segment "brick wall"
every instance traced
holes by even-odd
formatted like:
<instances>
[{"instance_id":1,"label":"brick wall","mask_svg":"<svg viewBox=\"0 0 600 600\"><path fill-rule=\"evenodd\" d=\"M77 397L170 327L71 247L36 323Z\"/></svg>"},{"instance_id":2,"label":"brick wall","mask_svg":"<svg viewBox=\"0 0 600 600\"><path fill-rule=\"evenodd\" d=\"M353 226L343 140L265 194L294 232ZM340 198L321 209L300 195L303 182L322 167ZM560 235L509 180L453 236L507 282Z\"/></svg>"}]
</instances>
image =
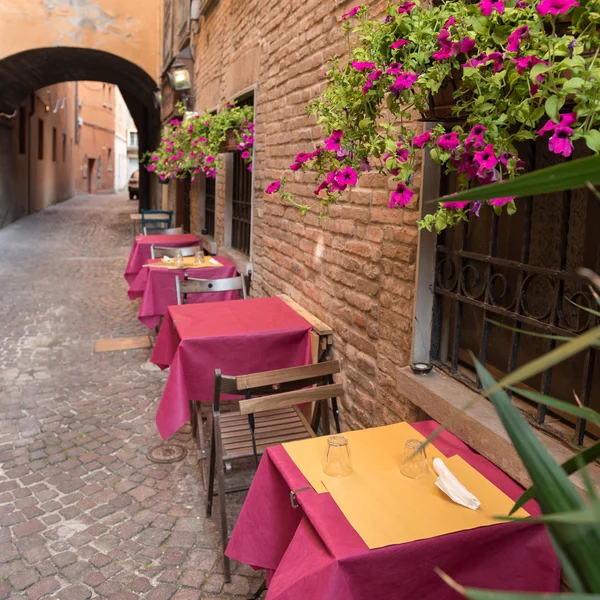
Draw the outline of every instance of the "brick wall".
<instances>
[{"instance_id":1,"label":"brick wall","mask_svg":"<svg viewBox=\"0 0 600 600\"><path fill-rule=\"evenodd\" d=\"M306 105L324 86L323 72L328 56L345 53L346 43L339 29L341 15L357 2L309 0L300 3L292 0L220 0L202 20L199 33L193 38L195 54L196 110L214 109L254 85L256 104L256 138L254 172L253 249L252 296L286 293L335 329L335 355L344 359L345 393L343 416L347 427L369 426L415 417L414 407L401 399L396 387L396 371L410 361L417 241L417 202L404 210L387 208L391 186L378 175L362 176L359 187L347 194L343 201L330 209L330 217L320 222L314 214L302 218L295 209L281 205L277 198L262 193L268 183L281 176L298 151L311 151L324 135L306 111ZM221 247L223 239L226 175L222 171L217 178L216 240ZM309 175L287 172L289 190L302 197L311 198L315 182ZM200 191L197 187L192 196L192 230L199 230L199 212L197 207ZM386 1L372 1L372 15L383 10Z\"/></svg>"}]
</instances>

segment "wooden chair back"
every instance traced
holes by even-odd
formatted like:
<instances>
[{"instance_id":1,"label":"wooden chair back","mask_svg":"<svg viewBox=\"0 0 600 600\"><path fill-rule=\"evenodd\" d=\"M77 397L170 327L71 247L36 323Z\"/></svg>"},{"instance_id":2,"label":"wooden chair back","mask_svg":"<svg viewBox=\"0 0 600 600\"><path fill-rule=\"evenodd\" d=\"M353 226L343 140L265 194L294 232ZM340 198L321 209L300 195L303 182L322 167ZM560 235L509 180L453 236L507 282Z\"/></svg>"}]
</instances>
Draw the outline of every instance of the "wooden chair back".
<instances>
[{"instance_id":1,"label":"wooden chair back","mask_svg":"<svg viewBox=\"0 0 600 600\"><path fill-rule=\"evenodd\" d=\"M144 226L143 229L144 235L175 235L184 233L183 227L170 228L166 229L160 228L155 228Z\"/></svg>"},{"instance_id":2,"label":"wooden chair back","mask_svg":"<svg viewBox=\"0 0 600 600\"><path fill-rule=\"evenodd\" d=\"M173 211L157 210L142 210L141 213L142 228L151 231L157 231L170 228L172 219Z\"/></svg>"},{"instance_id":3,"label":"wooden chair back","mask_svg":"<svg viewBox=\"0 0 600 600\"><path fill-rule=\"evenodd\" d=\"M161 258L165 256L174 257L177 250L181 251L183 257L195 256L196 251L200 250L201 246L197 245L177 248L173 247L163 247L155 245L151 245L151 258Z\"/></svg>"},{"instance_id":4,"label":"wooden chair back","mask_svg":"<svg viewBox=\"0 0 600 600\"><path fill-rule=\"evenodd\" d=\"M196 294L222 292L239 290L243 299L247 299L245 280L243 274L233 278L211 279L207 279L189 278L186 273L183 281L176 279L176 283L177 301L179 305L187 303L187 294Z\"/></svg>"}]
</instances>

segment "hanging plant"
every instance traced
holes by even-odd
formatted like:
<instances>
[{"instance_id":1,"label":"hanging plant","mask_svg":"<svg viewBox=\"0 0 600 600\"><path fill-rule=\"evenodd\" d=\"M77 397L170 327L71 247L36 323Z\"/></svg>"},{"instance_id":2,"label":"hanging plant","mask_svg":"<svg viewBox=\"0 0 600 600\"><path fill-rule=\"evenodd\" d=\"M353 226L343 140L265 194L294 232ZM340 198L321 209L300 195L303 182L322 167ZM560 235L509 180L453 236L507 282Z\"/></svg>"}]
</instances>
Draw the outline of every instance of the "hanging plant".
<instances>
[{"instance_id":1,"label":"hanging plant","mask_svg":"<svg viewBox=\"0 0 600 600\"><path fill-rule=\"evenodd\" d=\"M572 154L574 140L583 139L592 152L600 152L600 64L598 60L600 11L600 1L594 0L507 0L482 0L477 4L449 1L430 9L408 0L401 3L389 2L384 20L368 20L366 5L357 6L342 16L349 52L347 59L334 58L325 75L328 82L323 92L308 107L328 134L322 145L297 155L289 169L312 172L316 175L315 203L304 203L285 190L286 177L271 183L265 191L299 208L303 214L316 208L324 216L328 205L337 201L345 190L358 184L360 173L374 171L393 178L397 185L389 200L389 207L405 207L414 198L413 179L419 153L425 151L448 172L455 172L459 190L513 177L525 167L517 153L518 142L546 138L550 151L566 158ZM439 204L437 211L421 220L420 227L439 231L479 213L482 203L448 201ZM414 121L441 117L458 122L453 126L438 124L422 133ZM516 211L512 196L488 201L497 213Z\"/></svg>"},{"instance_id":2,"label":"hanging plant","mask_svg":"<svg viewBox=\"0 0 600 600\"><path fill-rule=\"evenodd\" d=\"M203 172L206 177L215 178L221 164L219 156L222 144L232 132L237 144L237 150L241 151L241 155L249 170L252 170L252 154L254 139L253 108L247 106L239 107L229 102L223 110L215 114L206 113L202 115L187 112L181 104L176 105L180 118L171 120L165 131L159 147L153 152L146 154L143 161L148 171L156 173L160 180L164 182L172 178L178 179L189 178L194 181L197 174Z\"/></svg>"}]
</instances>

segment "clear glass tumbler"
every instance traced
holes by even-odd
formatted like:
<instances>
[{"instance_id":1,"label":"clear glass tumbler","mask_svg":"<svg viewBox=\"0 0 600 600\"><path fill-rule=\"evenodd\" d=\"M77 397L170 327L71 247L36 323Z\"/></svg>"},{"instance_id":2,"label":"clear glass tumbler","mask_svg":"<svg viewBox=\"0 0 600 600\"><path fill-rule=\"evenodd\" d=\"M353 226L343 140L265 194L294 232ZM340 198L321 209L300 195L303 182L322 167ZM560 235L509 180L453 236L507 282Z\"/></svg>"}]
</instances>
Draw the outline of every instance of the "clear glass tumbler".
<instances>
[{"instance_id":1,"label":"clear glass tumbler","mask_svg":"<svg viewBox=\"0 0 600 600\"><path fill-rule=\"evenodd\" d=\"M179 267L183 266L183 255L182 250L178 249L174 252L175 263L177 267Z\"/></svg>"},{"instance_id":2,"label":"clear glass tumbler","mask_svg":"<svg viewBox=\"0 0 600 600\"><path fill-rule=\"evenodd\" d=\"M204 257L204 252L202 248L199 248L195 253L195 259L194 264L198 266L202 266L204 263L205 255Z\"/></svg>"},{"instance_id":3,"label":"clear glass tumbler","mask_svg":"<svg viewBox=\"0 0 600 600\"><path fill-rule=\"evenodd\" d=\"M409 478L418 479L425 477L429 474L427 457L421 441L416 439L410 439L406 441L400 470L402 474Z\"/></svg>"},{"instance_id":4,"label":"clear glass tumbler","mask_svg":"<svg viewBox=\"0 0 600 600\"><path fill-rule=\"evenodd\" d=\"M349 451L348 440L345 436L339 435L334 435L327 438L328 443L323 472L327 475L333 477L342 477L350 475L353 471Z\"/></svg>"}]
</instances>

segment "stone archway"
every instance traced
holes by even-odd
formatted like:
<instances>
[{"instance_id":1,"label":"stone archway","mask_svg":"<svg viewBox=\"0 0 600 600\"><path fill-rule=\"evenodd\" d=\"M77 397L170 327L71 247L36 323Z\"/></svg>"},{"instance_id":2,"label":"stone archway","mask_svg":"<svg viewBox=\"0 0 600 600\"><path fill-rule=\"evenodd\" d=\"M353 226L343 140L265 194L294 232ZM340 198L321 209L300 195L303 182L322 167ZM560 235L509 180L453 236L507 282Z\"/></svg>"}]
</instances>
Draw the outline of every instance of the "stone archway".
<instances>
[{"instance_id":1,"label":"stone archway","mask_svg":"<svg viewBox=\"0 0 600 600\"><path fill-rule=\"evenodd\" d=\"M63 82L80 80L106 82L119 87L138 130L140 155L156 146L160 135L160 109L155 81L144 69L130 61L111 53L94 49L62 46L29 50L8 56L0 61L0 79L3 83L0 89L0 114L13 115L20 104L28 95L41 88ZM145 170L140 170L139 206L148 209L152 204L153 192L149 175ZM0 164L0 178L3 182L5 195L11 192L5 187L10 184L11 164ZM0 128L0 137L9 135L14 120L3 116L1 120L6 127Z\"/></svg>"}]
</instances>

